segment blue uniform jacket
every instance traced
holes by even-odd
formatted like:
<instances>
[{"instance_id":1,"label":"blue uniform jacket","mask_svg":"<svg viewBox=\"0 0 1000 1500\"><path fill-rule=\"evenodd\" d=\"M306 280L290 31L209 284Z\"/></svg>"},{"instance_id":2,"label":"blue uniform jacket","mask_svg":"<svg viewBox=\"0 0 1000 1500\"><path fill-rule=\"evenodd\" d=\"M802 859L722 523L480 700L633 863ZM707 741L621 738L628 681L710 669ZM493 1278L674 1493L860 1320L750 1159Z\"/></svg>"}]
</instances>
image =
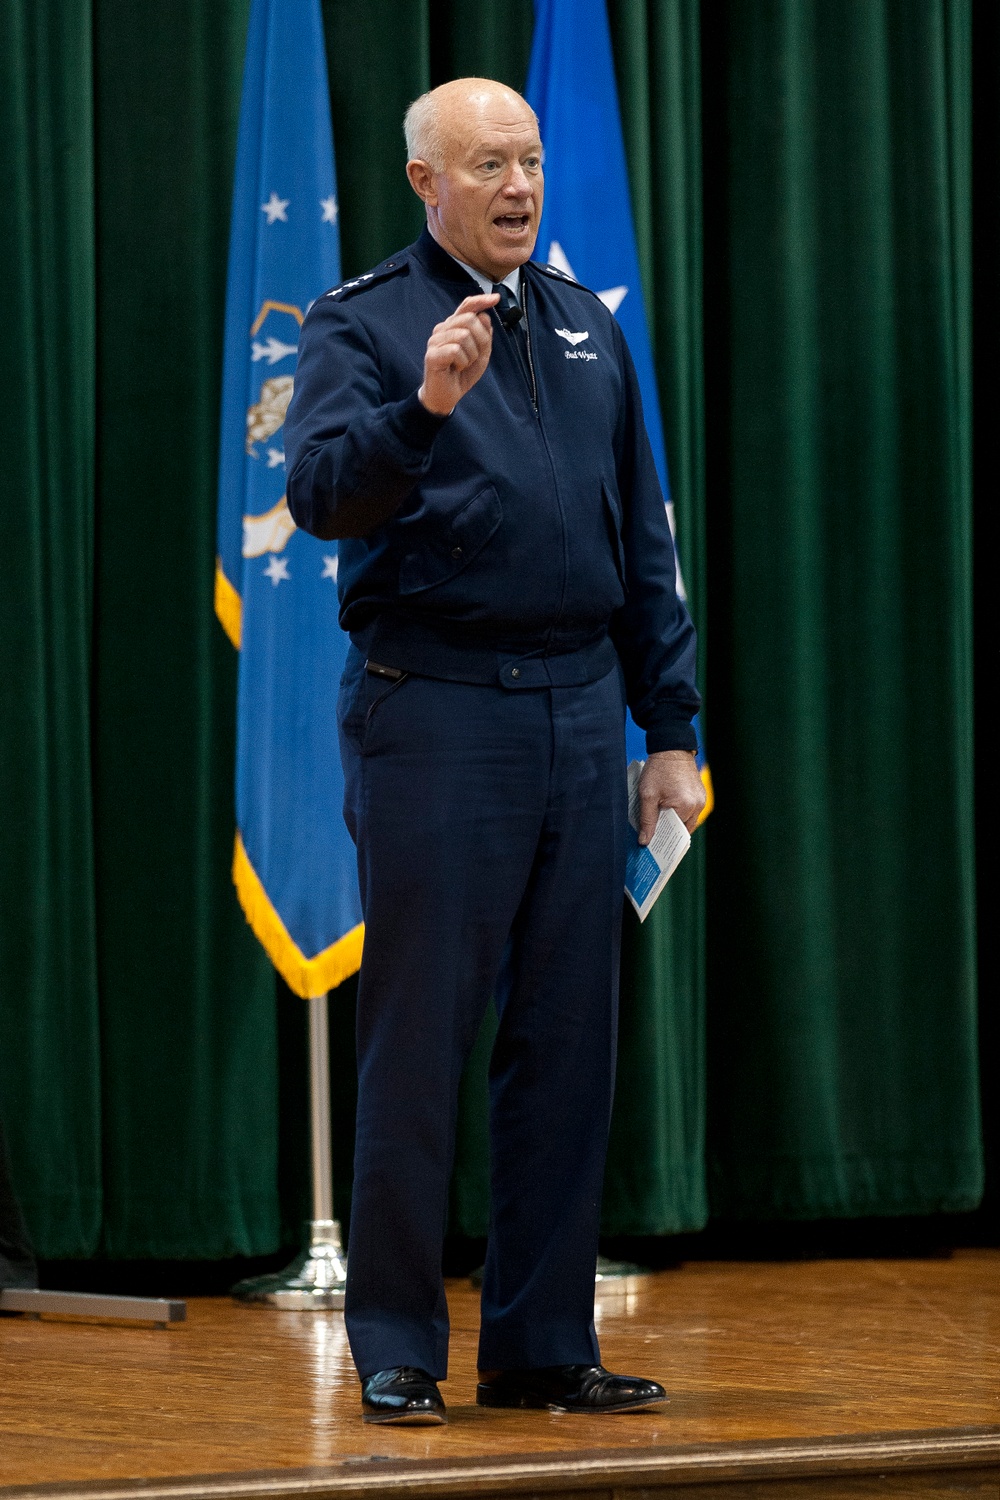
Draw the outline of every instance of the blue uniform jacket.
<instances>
[{"instance_id":1,"label":"blue uniform jacket","mask_svg":"<svg viewBox=\"0 0 1000 1500\"><path fill-rule=\"evenodd\" d=\"M551 268L528 262L521 278L531 366L519 354L517 337L496 320L490 366L449 417L435 417L418 402L426 343L433 328L479 287L425 230L419 240L366 275L323 295L313 304L303 324L294 392L285 423L288 505L296 524L317 537L338 540L341 623L364 654L391 668L462 681L499 683L512 689L593 681L621 660L632 717L646 732L648 750L693 748L695 634L687 610L676 594L673 544L643 420L636 373L618 323L594 294Z\"/></svg>"}]
</instances>

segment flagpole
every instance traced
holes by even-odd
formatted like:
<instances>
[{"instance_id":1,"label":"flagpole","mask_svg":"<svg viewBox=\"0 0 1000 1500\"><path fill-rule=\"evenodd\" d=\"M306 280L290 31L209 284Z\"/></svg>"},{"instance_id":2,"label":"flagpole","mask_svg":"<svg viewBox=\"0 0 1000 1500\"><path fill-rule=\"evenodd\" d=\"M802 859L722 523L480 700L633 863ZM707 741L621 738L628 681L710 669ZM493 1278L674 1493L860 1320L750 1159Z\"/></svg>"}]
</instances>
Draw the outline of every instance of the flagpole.
<instances>
[{"instance_id":1,"label":"flagpole","mask_svg":"<svg viewBox=\"0 0 1000 1500\"><path fill-rule=\"evenodd\" d=\"M328 994L308 1000L309 1012L310 1107L313 1225L333 1222L330 1087L328 1031Z\"/></svg>"},{"instance_id":2,"label":"flagpole","mask_svg":"<svg viewBox=\"0 0 1000 1500\"><path fill-rule=\"evenodd\" d=\"M232 1289L233 1300L288 1311L343 1309L346 1278L346 1261L342 1251L340 1226L333 1216L328 1010L327 993L305 1001L309 1009L310 1135L311 1139L312 1217L307 1226L307 1246L284 1271L241 1281Z\"/></svg>"}]
</instances>

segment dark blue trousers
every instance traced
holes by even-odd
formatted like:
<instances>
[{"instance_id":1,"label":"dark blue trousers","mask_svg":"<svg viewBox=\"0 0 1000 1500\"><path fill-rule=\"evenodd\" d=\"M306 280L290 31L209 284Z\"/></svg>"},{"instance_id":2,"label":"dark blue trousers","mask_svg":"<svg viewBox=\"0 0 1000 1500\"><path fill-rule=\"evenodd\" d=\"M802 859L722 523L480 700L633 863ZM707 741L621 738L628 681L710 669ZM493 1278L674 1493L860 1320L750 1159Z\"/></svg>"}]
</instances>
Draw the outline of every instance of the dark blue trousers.
<instances>
[{"instance_id":1,"label":"dark blue trousers","mask_svg":"<svg viewBox=\"0 0 1000 1500\"><path fill-rule=\"evenodd\" d=\"M358 1117L345 1316L359 1376L399 1364L421 1367L440 1380L447 1375L448 1317L441 1270L460 1076L493 993L500 1022L490 1068L491 1212L481 1311L479 1367L486 1370L600 1362L592 1315L599 1214L613 1086L626 815L623 688L619 670L584 686L510 689L408 677L397 686L366 672L360 654L352 648L341 689L340 722L347 820L356 843L366 933L358 996Z\"/></svg>"}]
</instances>

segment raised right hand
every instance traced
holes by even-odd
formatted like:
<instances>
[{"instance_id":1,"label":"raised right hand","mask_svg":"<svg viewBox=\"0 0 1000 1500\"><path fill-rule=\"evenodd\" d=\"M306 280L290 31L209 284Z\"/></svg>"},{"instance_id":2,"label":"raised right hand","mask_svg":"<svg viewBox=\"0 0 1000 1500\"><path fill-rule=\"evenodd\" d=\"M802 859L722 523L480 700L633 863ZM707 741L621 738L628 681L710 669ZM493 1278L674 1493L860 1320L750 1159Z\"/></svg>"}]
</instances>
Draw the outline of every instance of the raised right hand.
<instances>
[{"instance_id":1,"label":"raised right hand","mask_svg":"<svg viewBox=\"0 0 1000 1500\"><path fill-rule=\"evenodd\" d=\"M488 365L492 347L492 322L488 311L500 300L496 293L467 296L453 314L434 328L425 351L423 383L418 391L418 398L427 409L439 415L449 414L464 394L478 381Z\"/></svg>"}]
</instances>

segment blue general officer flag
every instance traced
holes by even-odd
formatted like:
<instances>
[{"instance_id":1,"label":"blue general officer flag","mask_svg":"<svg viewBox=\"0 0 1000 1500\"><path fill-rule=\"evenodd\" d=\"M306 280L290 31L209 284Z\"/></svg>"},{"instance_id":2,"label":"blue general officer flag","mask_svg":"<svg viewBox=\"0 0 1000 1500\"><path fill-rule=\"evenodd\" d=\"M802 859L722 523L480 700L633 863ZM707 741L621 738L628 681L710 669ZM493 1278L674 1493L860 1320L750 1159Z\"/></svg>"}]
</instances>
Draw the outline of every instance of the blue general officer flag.
<instances>
[{"instance_id":1,"label":"blue general officer flag","mask_svg":"<svg viewBox=\"0 0 1000 1500\"><path fill-rule=\"evenodd\" d=\"M249 923L291 988L305 998L324 993L359 968L363 934L354 850L342 818L343 788L337 741L336 698L348 642L338 623L336 543L320 543L296 529L286 505L282 427L292 392L300 327L310 302L340 279L336 185L320 0L253 0L245 63L231 229L224 353L216 588L216 612L240 653L234 878Z\"/></svg>"},{"instance_id":2,"label":"blue general officer flag","mask_svg":"<svg viewBox=\"0 0 1000 1500\"><path fill-rule=\"evenodd\" d=\"M674 523L659 402L643 296L605 0L536 0L536 20L526 94L538 117L545 154L545 199L535 255L596 291L623 328L639 380L646 426L673 533ZM630 757L645 758L644 738L629 716L626 740ZM698 763L710 797L703 818L711 808L711 786L699 736ZM686 597L678 568L678 591Z\"/></svg>"}]
</instances>

